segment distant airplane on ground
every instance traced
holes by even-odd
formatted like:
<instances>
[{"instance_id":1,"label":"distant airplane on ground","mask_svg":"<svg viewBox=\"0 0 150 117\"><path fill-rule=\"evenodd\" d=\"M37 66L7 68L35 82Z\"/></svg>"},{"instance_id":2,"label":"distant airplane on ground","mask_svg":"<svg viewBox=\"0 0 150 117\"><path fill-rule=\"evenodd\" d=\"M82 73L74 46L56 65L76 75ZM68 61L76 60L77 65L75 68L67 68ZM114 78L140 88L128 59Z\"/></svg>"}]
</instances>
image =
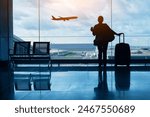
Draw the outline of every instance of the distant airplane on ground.
<instances>
[{"instance_id":1,"label":"distant airplane on ground","mask_svg":"<svg viewBox=\"0 0 150 117\"><path fill-rule=\"evenodd\" d=\"M65 17L60 17L56 18L53 16L52 15L52 20L63 20L64 21L68 20L77 19L78 17L77 16Z\"/></svg>"}]
</instances>

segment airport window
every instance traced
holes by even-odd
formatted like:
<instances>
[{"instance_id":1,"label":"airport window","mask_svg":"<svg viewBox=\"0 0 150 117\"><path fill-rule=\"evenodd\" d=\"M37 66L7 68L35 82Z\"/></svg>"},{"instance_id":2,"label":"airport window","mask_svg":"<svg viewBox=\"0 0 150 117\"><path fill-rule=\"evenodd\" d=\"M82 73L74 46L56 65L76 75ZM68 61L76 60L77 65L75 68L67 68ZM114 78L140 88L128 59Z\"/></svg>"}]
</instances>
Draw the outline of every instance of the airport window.
<instances>
[{"instance_id":1,"label":"airport window","mask_svg":"<svg viewBox=\"0 0 150 117\"><path fill-rule=\"evenodd\" d=\"M94 38L90 31L90 27L95 25L97 22L97 18L99 15L103 15L105 21L114 31L119 32L125 32L125 38L126 42L130 44L132 57L139 58L148 58L150 55L149 53L150 49L150 40L149 42L150 34L149 11L149 7L146 3L149 1L144 0L145 2L137 0L128 2L129 0L87 0L28 0L13 0L14 34L16 37L17 35L16 39L21 39L25 41L32 41L30 42L39 41L49 41L51 44L52 51L51 51L54 58L62 58L69 59L73 58L78 59L97 59L97 53L96 49L92 46ZM116 39L113 42L109 44L108 57L114 56L114 49L117 42L118 44L118 38L116 35ZM76 17L72 19L62 19L66 17Z\"/></svg>"}]
</instances>

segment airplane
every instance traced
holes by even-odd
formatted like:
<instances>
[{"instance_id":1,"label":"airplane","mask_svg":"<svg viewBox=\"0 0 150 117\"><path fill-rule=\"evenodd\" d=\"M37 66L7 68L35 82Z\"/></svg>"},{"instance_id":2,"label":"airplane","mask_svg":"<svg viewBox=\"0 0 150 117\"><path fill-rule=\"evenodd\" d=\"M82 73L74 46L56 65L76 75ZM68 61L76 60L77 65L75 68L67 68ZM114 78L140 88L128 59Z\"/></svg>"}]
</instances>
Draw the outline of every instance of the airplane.
<instances>
[{"instance_id":1,"label":"airplane","mask_svg":"<svg viewBox=\"0 0 150 117\"><path fill-rule=\"evenodd\" d=\"M53 16L52 15L52 20L63 20L64 21L68 20L77 19L78 17L77 16L65 17L61 17L57 18Z\"/></svg>"}]
</instances>

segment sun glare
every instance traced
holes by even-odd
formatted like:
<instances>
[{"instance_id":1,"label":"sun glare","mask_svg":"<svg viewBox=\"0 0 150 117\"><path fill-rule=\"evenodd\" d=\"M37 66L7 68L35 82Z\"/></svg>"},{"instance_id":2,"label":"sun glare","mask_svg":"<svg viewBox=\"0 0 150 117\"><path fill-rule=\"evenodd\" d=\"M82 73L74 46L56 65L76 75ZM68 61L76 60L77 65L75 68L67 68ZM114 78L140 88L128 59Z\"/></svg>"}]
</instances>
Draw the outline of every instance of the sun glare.
<instances>
[{"instance_id":1,"label":"sun glare","mask_svg":"<svg viewBox=\"0 0 150 117\"><path fill-rule=\"evenodd\" d=\"M96 17L99 15L108 15L107 10L106 12L102 11L107 9L106 8L110 7L109 4L110 6L110 1L102 0L49 0L48 2L48 8L47 10L51 12L51 15L55 15L57 16L61 15L66 16L74 15L80 17L82 17L86 15L86 16L93 17L93 16ZM45 4L46 6L47 4L47 3ZM109 13L111 12L109 11L108 11Z\"/></svg>"}]
</instances>

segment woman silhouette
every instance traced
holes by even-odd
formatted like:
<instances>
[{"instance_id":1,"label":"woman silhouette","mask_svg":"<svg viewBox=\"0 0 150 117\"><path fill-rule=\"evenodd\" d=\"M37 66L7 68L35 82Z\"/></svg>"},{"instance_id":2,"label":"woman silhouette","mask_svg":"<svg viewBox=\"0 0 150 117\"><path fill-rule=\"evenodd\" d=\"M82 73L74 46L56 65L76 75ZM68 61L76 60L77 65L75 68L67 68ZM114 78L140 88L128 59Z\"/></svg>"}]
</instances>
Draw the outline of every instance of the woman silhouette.
<instances>
[{"instance_id":1,"label":"woman silhouette","mask_svg":"<svg viewBox=\"0 0 150 117\"><path fill-rule=\"evenodd\" d=\"M110 28L106 23L103 23L103 16L99 16L98 19L98 24L97 24L93 27L91 27L92 34L95 36L94 45L96 45L98 48L98 55L99 67L101 67L102 63L102 53L103 55L103 61L104 67L106 67L107 59L107 51L108 43L114 40L114 35L118 35L118 36L122 34L123 33L117 33Z\"/></svg>"}]
</instances>

